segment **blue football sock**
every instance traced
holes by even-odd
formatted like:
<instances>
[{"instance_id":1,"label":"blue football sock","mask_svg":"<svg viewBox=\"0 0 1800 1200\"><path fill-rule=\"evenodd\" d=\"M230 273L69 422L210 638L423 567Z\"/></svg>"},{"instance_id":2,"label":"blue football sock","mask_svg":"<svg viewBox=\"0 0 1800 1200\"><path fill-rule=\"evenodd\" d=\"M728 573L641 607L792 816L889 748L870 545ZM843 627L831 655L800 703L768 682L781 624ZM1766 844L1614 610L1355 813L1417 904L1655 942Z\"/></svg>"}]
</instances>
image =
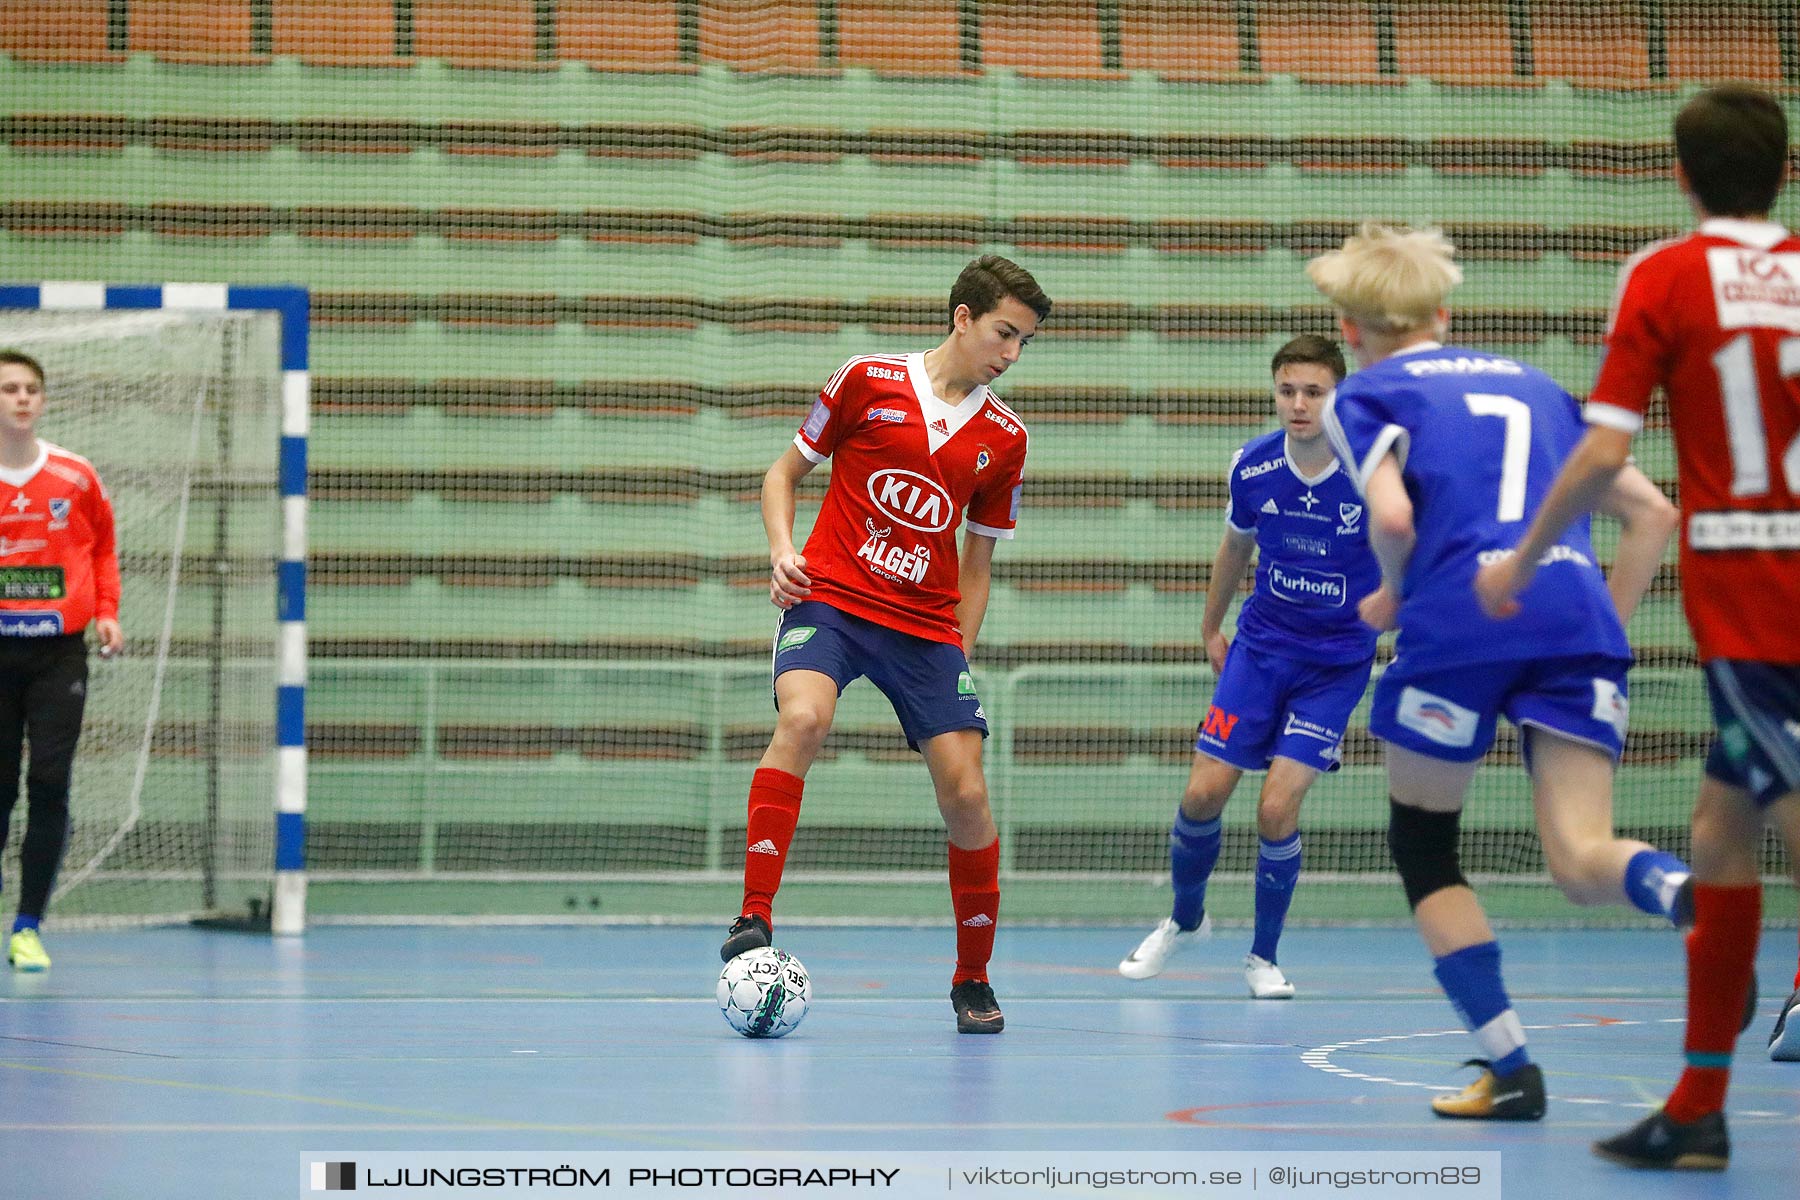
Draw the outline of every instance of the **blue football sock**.
<instances>
[{"instance_id":1,"label":"blue football sock","mask_svg":"<svg viewBox=\"0 0 1800 1200\"><path fill-rule=\"evenodd\" d=\"M1204 823L1191 821L1178 810L1170 835L1171 876L1174 894L1172 918L1181 929L1188 930L1196 928L1203 918L1207 882L1219 856L1222 839L1222 822L1218 817Z\"/></svg>"},{"instance_id":2,"label":"blue football sock","mask_svg":"<svg viewBox=\"0 0 1800 1200\"><path fill-rule=\"evenodd\" d=\"M1303 859L1300 833L1296 832L1278 843L1259 838L1259 854L1256 866L1254 897L1255 905L1255 929L1252 953L1271 963L1276 963L1276 947L1281 935Z\"/></svg>"},{"instance_id":3,"label":"blue football sock","mask_svg":"<svg viewBox=\"0 0 1800 1200\"><path fill-rule=\"evenodd\" d=\"M16 933L25 930L36 930L40 927L41 917L22 914L16 916L11 930Z\"/></svg>"},{"instance_id":4,"label":"blue football sock","mask_svg":"<svg viewBox=\"0 0 1800 1200\"><path fill-rule=\"evenodd\" d=\"M1492 941L1469 946L1435 959L1434 973L1465 1025L1472 1032L1496 1075L1509 1075L1530 1062L1522 1025L1511 1007L1501 975L1501 953L1497 942Z\"/></svg>"},{"instance_id":5,"label":"blue football sock","mask_svg":"<svg viewBox=\"0 0 1800 1200\"><path fill-rule=\"evenodd\" d=\"M1670 908L1680 884L1690 873L1689 867L1674 855L1654 848L1637 852L1629 861L1624 872L1623 890L1633 905L1640 910L1653 915L1670 916Z\"/></svg>"}]
</instances>

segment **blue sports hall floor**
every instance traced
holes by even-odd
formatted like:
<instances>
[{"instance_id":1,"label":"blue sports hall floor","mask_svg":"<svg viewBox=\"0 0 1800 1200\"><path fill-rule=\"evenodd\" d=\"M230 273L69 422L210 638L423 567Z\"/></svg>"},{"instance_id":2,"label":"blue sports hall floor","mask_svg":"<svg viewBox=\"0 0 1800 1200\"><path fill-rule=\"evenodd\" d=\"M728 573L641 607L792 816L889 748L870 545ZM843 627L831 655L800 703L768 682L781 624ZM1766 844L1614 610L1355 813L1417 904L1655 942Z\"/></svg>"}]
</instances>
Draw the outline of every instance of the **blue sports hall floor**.
<instances>
[{"instance_id":1,"label":"blue sports hall floor","mask_svg":"<svg viewBox=\"0 0 1800 1200\"><path fill-rule=\"evenodd\" d=\"M1678 1068L1684 978L1679 937L1651 930L1502 932L1508 982L1553 1096L1543 1123L1495 1126L1435 1120L1425 1102L1469 1077L1456 1064L1476 1052L1435 987L1424 952L1409 929L1296 929L1283 941L1282 961L1300 991L1292 1002L1250 1001L1238 967L1249 933L1227 928L1151 982L1124 981L1113 966L1147 928L1002 928L992 976L1008 1022L1000 1037L957 1036L947 995L952 943L949 929L787 926L776 941L804 961L814 979L814 1004L799 1031L783 1041L748 1042L725 1026L713 997L719 928L599 926L511 927L329 926L292 941L187 928L46 932L55 963L47 974L0 976L0 1195L10 1198L293 1197L302 1153L316 1150L653 1151L752 1150L1499 1150L1505 1197L1800 1196L1800 1064L1769 1062L1763 1044L1794 970L1795 932L1767 931L1758 963L1765 990L1757 1022L1741 1041L1729 1108L1734 1161L1724 1175L1632 1173L1592 1158L1587 1144L1636 1120L1665 1093Z\"/></svg>"}]
</instances>

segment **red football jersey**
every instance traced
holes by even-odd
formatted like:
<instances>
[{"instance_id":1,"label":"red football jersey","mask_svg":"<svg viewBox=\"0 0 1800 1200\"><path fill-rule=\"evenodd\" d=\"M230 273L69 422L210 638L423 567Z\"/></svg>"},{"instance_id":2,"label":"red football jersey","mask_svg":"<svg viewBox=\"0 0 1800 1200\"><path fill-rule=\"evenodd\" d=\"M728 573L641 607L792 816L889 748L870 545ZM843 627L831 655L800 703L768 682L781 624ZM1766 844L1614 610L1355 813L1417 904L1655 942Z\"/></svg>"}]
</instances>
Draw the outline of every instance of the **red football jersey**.
<instances>
[{"instance_id":1,"label":"red football jersey","mask_svg":"<svg viewBox=\"0 0 1800 1200\"><path fill-rule=\"evenodd\" d=\"M35 465L17 470L0 468L0 636L46 636L78 633L96 618L117 619L121 588L111 502L94 468L85 458L40 439L40 455Z\"/></svg>"},{"instance_id":2,"label":"red football jersey","mask_svg":"<svg viewBox=\"0 0 1800 1200\"><path fill-rule=\"evenodd\" d=\"M920 354L864 356L850 360L830 378L794 441L802 454L815 463L832 458L832 473L820 513L803 549L813 598L900 632L960 646L961 634L954 611L960 599L956 527L965 514L969 531L995 538L1013 537L1028 437L1020 418L983 385L954 405L934 394Z\"/></svg>"},{"instance_id":3,"label":"red football jersey","mask_svg":"<svg viewBox=\"0 0 1800 1200\"><path fill-rule=\"evenodd\" d=\"M1684 605L1702 660L1721 658L1800 664L1800 438L1800 240L1773 223L1715 217L1689 236L1648 246L1624 266L1607 335L1605 356L1585 414L1589 422L1636 433L1654 388L1666 390L1677 455L1682 522L1681 558Z\"/></svg>"}]
</instances>

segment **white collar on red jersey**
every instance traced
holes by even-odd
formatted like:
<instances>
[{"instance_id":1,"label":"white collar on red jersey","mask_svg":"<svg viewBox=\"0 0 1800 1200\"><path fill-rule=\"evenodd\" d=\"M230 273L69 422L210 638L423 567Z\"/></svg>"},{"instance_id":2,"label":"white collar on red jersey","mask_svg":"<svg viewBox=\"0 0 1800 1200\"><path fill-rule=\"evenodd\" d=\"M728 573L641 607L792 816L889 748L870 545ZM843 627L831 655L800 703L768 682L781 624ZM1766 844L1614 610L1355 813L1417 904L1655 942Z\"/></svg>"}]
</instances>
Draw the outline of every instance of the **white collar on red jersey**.
<instances>
[{"instance_id":1,"label":"white collar on red jersey","mask_svg":"<svg viewBox=\"0 0 1800 1200\"><path fill-rule=\"evenodd\" d=\"M8 468L0 467L0 481L17 488L23 488L47 462L50 451L49 445L39 438L39 452L34 462L23 468Z\"/></svg>"},{"instance_id":2,"label":"white collar on red jersey","mask_svg":"<svg viewBox=\"0 0 1800 1200\"><path fill-rule=\"evenodd\" d=\"M936 395L925 366L923 352L907 355L908 374L925 421L928 435L928 451L933 454L979 412L988 397L987 385L979 385L959 404L951 404Z\"/></svg>"},{"instance_id":3,"label":"white collar on red jersey","mask_svg":"<svg viewBox=\"0 0 1800 1200\"><path fill-rule=\"evenodd\" d=\"M1728 217L1711 217L1699 224L1699 230L1702 234L1725 238L1766 251L1790 236L1788 230L1777 222Z\"/></svg>"}]
</instances>

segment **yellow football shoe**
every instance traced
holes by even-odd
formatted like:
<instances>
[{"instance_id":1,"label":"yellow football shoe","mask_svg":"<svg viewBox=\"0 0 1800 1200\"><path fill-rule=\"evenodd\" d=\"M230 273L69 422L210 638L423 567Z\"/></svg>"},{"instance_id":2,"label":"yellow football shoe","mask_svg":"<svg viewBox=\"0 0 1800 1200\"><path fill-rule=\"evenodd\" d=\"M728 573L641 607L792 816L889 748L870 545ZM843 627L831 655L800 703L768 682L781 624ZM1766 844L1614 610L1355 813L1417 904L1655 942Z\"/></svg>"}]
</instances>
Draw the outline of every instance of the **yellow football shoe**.
<instances>
[{"instance_id":1,"label":"yellow football shoe","mask_svg":"<svg viewBox=\"0 0 1800 1200\"><path fill-rule=\"evenodd\" d=\"M8 960L16 972L35 972L47 970L51 961L35 929L23 929L13 933L10 938Z\"/></svg>"},{"instance_id":2,"label":"yellow football shoe","mask_svg":"<svg viewBox=\"0 0 1800 1200\"><path fill-rule=\"evenodd\" d=\"M1487 1060L1473 1059L1463 1065L1482 1067L1482 1074L1459 1093L1436 1096L1431 1103L1432 1110L1440 1117L1456 1119L1519 1121L1540 1120L1546 1112L1546 1099L1541 1071L1536 1064L1529 1064L1505 1076L1497 1076Z\"/></svg>"}]
</instances>

